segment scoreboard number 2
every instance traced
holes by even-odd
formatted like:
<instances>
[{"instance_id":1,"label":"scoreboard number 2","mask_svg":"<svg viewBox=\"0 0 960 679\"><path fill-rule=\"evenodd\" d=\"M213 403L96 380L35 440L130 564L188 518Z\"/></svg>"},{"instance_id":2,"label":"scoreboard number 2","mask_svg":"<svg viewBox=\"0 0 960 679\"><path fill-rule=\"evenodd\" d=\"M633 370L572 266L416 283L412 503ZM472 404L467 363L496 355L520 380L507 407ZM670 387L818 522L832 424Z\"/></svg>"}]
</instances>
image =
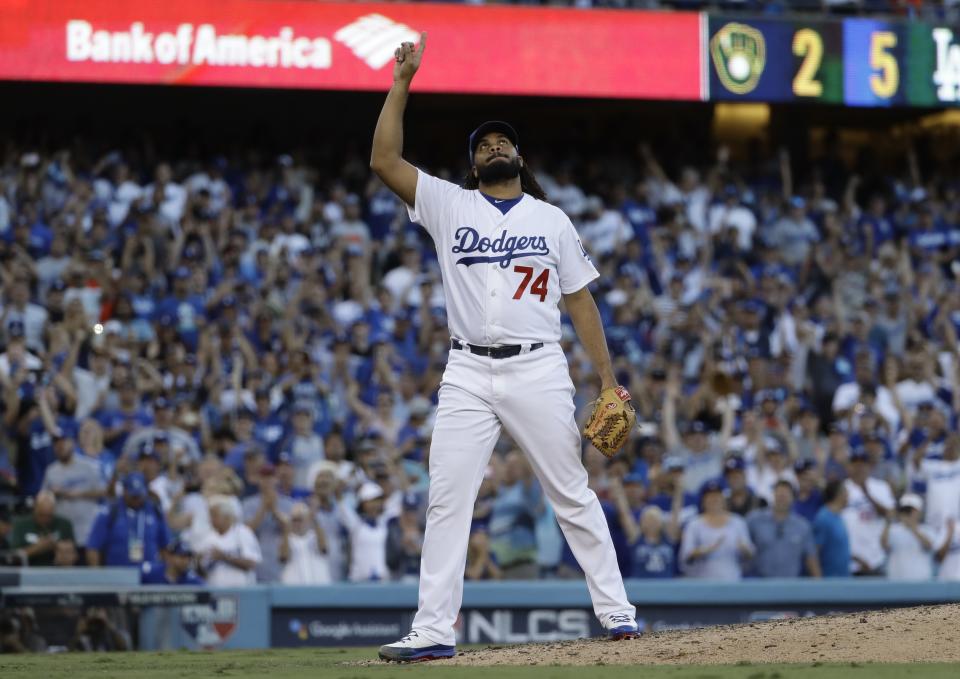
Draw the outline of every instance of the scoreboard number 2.
<instances>
[{"instance_id":1,"label":"scoreboard number 2","mask_svg":"<svg viewBox=\"0 0 960 679\"><path fill-rule=\"evenodd\" d=\"M899 86L899 66L895 56L891 51L897 44L897 37L895 33L888 31L876 31L871 34L870 47L870 67L872 71L869 81L872 93L878 98L887 99L895 95Z\"/></svg>"},{"instance_id":2,"label":"scoreboard number 2","mask_svg":"<svg viewBox=\"0 0 960 679\"><path fill-rule=\"evenodd\" d=\"M793 55L802 59L801 63L793 82L793 93L799 97L821 97L823 92L823 84L815 78L822 62L824 48L822 36L811 28L802 28L795 33L792 45Z\"/></svg>"}]
</instances>

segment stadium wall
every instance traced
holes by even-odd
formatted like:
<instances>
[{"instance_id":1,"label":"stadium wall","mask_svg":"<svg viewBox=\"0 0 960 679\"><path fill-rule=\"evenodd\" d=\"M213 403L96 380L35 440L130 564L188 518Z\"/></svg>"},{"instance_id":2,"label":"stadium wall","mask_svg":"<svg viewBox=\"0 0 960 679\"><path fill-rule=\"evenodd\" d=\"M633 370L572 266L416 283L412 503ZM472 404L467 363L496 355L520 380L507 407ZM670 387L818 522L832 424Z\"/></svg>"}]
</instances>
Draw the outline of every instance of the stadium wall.
<instances>
[{"instance_id":1,"label":"stadium wall","mask_svg":"<svg viewBox=\"0 0 960 679\"><path fill-rule=\"evenodd\" d=\"M240 589L138 587L127 584L107 587L84 570L40 569L33 573L21 571L31 584L18 585L14 571L0 571L0 581L12 584L0 590L3 607L30 606L36 608L66 609L93 606L124 609L131 615L141 649L210 648L247 648L375 645L389 641L407 632L417 600L417 584L372 584L319 587L256 586ZM960 601L960 583L895 583L887 580L831 579L823 580L750 580L728 583L696 581L626 581L629 599L638 606L638 620L649 631L720 624L803 617L812 615ZM458 635L462 643L510 643L557 640L599 635L601 631L591 611L588 593L582 581L466 583ZM129 583L130 579L121 574L113 582Z\"/></svg>"}]
</instances>

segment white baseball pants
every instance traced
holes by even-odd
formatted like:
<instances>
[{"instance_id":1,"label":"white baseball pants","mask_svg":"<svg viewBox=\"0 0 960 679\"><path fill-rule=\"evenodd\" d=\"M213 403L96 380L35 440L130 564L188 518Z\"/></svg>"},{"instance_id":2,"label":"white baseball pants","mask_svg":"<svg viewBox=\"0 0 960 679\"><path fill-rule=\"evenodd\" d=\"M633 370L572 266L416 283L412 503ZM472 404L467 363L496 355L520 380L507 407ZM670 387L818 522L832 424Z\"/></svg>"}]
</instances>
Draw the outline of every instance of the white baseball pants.
<instances>
[{"instance_id":1,"label":"white baseball pants","mask_svg":"<svg viewBox=\"0 0 960 679\"><path fill-rule=\"evenodd\" d=\"M587 487L588 475L581 462L581 436L575 421L574 390L566 360L558 343L548 343L538 350L505 359L493 359L463 350L451 350L439 392L439 403L429 456L429 497L419 585L419 606L411 628L436 644L455 645L454 625L461 605L466 557L473 508L482 479L502 426L525 452L577 560L584 570L595 613L602 623L613 613L635 615L635 608L628 602L606 520L595 493Z\"/></svg>"}]
</instances>

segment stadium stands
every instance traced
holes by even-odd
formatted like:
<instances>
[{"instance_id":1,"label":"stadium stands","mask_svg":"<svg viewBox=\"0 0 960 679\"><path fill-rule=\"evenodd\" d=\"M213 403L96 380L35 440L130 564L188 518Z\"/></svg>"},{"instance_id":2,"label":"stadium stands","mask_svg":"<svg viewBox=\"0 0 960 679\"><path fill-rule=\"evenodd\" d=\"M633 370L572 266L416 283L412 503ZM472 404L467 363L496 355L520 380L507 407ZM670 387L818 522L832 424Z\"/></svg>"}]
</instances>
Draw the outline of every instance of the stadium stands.
<instances>
[{"instance_id":1,"label":"stadium stands","mask_svg":"<svg viewBox=\"0 0 960 679\"><path fill-rule=\"evenodd\" d=\"M286 564L264 562L255 552L302 561L320 580L415 579L427 488L426 463L435 398L448 346L440 281L432 247L391 194L370 176L360 155L347 155L333 168L299 148L274 157L254 147L231 146L201 155L140 143L112 152L110 142L61 145L9 143L0 163L0 379L3 425L0 462L9 511L0 516L0 546L9 562L104 563L89 553L108 534L128 532L122 559L175 580L222 568L223 541L241 532L251 558L230 568L277 582ZM887 563L913 553L928 562L933 577L955 578L960 539L951 528L960 516L958 333L960 329L960 227L956 172L912 151L886 169L825 159L802 163L783 151L756 155L724 147L682 163L643 144L634 151L565 163L553 158L534 163L549 198L570 215L603 276L595 290L620 378L634 394L641 424L627 451L611 463L589 448L584 457L593 488L604 502L624 573L647 577L693 576L710 570L689 527L701 511L700 494L718 484L726 499L724 516L745 515L751 547L715 556L738 562L731 574L753 575L778 543L762 526L804 525L822 562L847 562L848 573L883 574ZM578 576L578 569L524 459L503 440L478 498L467 573L476 578ZM133 522L115 518L142 481L149 489L148 505L179 543L159 557ZM582 413L597 390L587 361L568 332L564 341ZM218 539L209 507L249 527L258 544L228 521ZM775 487L783 479L796 488L794 507L777 507ZM315 523L292 525L288 519L298 500L311 507ZM832 480L832 508L822 511L824 489ZM434 166L435 173L455 177L463 168ZM71 516L74 543L61 527Z\"/></svg>"}]
</instances>

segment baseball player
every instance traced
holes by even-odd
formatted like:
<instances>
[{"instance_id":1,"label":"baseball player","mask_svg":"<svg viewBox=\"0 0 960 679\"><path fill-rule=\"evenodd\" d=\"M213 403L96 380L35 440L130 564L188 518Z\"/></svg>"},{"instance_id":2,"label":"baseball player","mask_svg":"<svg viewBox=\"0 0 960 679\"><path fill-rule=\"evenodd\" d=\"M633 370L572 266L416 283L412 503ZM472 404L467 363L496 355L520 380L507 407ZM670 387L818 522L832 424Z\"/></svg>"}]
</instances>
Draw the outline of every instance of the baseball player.
<instances>
[{"instance_id":1,"label":"baseball player","mask_svg":"<svg viewBox=\"0 0 960 679\"><path fill-rule=\"evenodd\" d=\"M482 123L469 137L470 174L463 187L426 174L402 158L402 119L411 81L421 62L426 43L425 33L416 49L408 42L397 48L394 79L375 129L370 167L406 204L411 220L423 226L436 243L447 306L451 348L439 392L439 402L429 457L429 498L419 584L419 605L409 635L380 649L381 659L408 662L450 657L455 653L454 625L462 600L463 579L473 505L495 444L504 428L529 458L564 533L584 572L596 615L614 640L638 636L634 607L628 602L607 524L595 494L588 488L573 404L574 386L559 342L561 335L559 303L562 298L580 339L600 374L603 390L584 433L604 453L611 455L622 445L636 420L626 390L617 386L597 308L586 285L599 276L566 215L549 203L519 153L517 132L504 121Z\"/></svg>"}]
</instances>

